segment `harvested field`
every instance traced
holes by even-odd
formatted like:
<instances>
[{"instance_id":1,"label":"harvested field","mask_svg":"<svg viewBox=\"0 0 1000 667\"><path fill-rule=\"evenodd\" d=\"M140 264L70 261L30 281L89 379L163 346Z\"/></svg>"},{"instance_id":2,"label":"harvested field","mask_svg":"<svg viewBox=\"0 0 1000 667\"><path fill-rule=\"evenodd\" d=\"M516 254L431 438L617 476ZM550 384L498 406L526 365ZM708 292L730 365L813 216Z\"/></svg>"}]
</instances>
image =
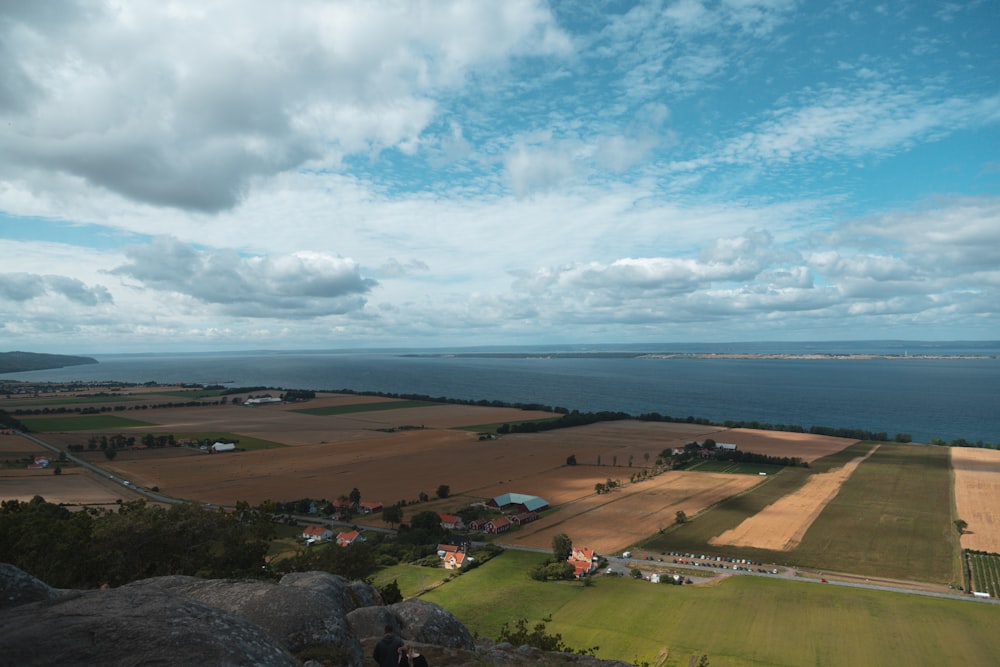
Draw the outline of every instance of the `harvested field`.
<instances>
[{"instance_id":1,"label":"harvested field","mask_svg":"<svg viewBox=\"0 0 1000 667\"><path fill-rule=\"evenodd\" d=\"M716 546L725 545L749 547L779 551L790 551L796 548L809 528L861 463L878 449L877 444L863 457L858 457L842 467L827 472L812 475L801 489L778 500L744 521L738 526L710 540L709 543Z\"/></svg>"},{"instance_id":2,"label":"harvested field","mask_svg":"<svg viewBox=\"0 0 1000 667\"><path fill-rule=\"evenodd\" d=\"M777 457L798 457L809 463L828 455L842 450L857 441L851 439L802 433L771 431L738 428L721 432L716 436L711 436L718 441L736 444L742 450Z\"/></svg>"},{"instance_id":3,"label":"harvested field","mask_svg":"<svg viewBox=\"0 0 1000 667\"><path fill-rule=\"evenodd\" d=\"M36 495L42 496L46 501L57 504L101 506L115 506L118 498L126 501L137 499L139 495L88 470L81 468L65 467L61 475L55 475L51 469L29 470L0 470L0 500L10 500L29 501Z\"/></svg>"},{"instance_id":4,"label":"harvested field","mask_svg":"<svg viewBox=\"0 0 1000 667\"><path fill-rule=\"evenodd\" d=\"M7 459L11 459L22 458L29 455L51 455L52 452L28 439L18 435L0 435L0 458Z\"/></svg>"},{"instance_id":5,"label":"harvested field","mask_svg":"<svg viewBox=\"0 0 1000 667\"><path fill-rule=\"evenodd\" d=\"M968 522L967 530L961 537L961 544L963 548L1000 554L1000 451L969 448L951 448L951 459L954 475L955 500L958 517Z\"/></svg>"},{"instance_id":6,"label":"harvested field","mask_svg":"<svg viewBox=\"0 0 1000 667\"><path fill-rule=\"evenodd\" d=\"M362 404L400 402L396 399L349 395L337 395L306 402L283 405L247 407L238 405L151 409L140 412L142 419L155 425L118 430L123 433L174 433L219 431L242 434L291 446L362 440L382 437L385 431L402 427L451 428L487 423L553 418L553 413L506 408L494 408L448 404L323 416L307 414L296 411L308 407L337 407Z\"/></svg>"},{"instance_id":7,"label":"harvested field","mask_svg":"<svg viewBox=\"0 0 1000 667\"><path fill-rule=\"evenodd\" d=\"M668 472L654 478L626 486L610 493L598 495L594 493L594 484L587 480L587 486L565 482L561 485L564 489L572 488L577 495L576 499L568 501L546 517L500 539L504 543L540 548L551 548L553 535L567 533L575 544L592 548L603 554L614 553L647 537L650 533L673 524L679 510L691 516L729 496L739 493L760 482L758 477L746 475L727 475L714 473ZM560 472L575 471L564 469Z\"/></svg>"},{"instance_id":8,"label":"harvested field","mask_svg":"<svg viewBox=\"0 0 1000 667\"><path fill-rule=\"evenodd\" d=\"M449 416L455 421L480 420L507 414L509 410L447 405L396 411L322 417L272 409L231 406L145 411L142 417L162 423L157 432L209 431L214 427L297 446L274 450L216 455L197 455L186 449L166 450L180 453L154 455L154 451L122 452L113 463L101 463L144 486L158 486L169 495L227 505L237 501L290 500L305 497L332 499L358 486L366 499L390 503L415 500L422 491L432 495L439 484L449 484L454 495L467 495L467 501L484 499L510 490L544 496L563 497L558 484L551 484L546 477L564 466L569 455L577 455L580 493L592 493L595 482L624 478L644 467L646 453L651 463L661 450L711 430L703 426L624 421L532 434L509 435L495 440L480 441L474 432L431 428L387 433L371 429L392 424L392 414L440 409L437 419ZM53 442L79 441L80 434L47 434ZM322 431L312 430L317 422L331 428ZM627 468L628 455L633 455L635 469ZM604 465L585 465L601 456ZM515 411L522 418L540 413ZM575 491L565 496L570 499L579 497ZM359 422L365 422L366 429L358 429Z\"/></svg>"}]
</instances>

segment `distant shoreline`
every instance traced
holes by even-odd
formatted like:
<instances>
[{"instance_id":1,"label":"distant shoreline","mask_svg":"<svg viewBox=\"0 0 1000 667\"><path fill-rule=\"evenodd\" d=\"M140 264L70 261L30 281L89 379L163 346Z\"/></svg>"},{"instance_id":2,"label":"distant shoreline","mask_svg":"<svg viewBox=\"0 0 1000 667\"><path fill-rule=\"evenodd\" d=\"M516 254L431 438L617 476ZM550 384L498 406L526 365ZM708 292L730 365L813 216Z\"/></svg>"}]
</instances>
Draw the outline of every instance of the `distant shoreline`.
<instances>
[{"instance_id":1,"label":"distant shoreline","mask_svg":"<svg viewBox=\"0 0 1000 667\"><path fill-rule=\"evenodd\" d=\"M531 359L729 359L820 360L919 359L927 360L952 359L972 360L981 359L998 359L997 355L900 354L858 353L721 353L706 352L700 353L674 352L574 352L528 353L514 352L472 352L470 353L418 353L402 354L398 356L413 358L488 358Z\"/></svg>"}]
</instances>

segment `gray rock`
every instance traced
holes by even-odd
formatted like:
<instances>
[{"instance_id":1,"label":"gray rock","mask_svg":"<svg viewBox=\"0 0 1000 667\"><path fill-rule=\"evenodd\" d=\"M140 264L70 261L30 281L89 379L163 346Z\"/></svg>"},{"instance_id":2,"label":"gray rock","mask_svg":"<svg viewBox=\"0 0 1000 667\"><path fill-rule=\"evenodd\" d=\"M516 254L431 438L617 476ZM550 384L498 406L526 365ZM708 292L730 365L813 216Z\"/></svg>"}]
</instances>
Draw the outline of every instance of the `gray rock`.
<instances>
[{"instance_id":1,"label":"gray rock","mask_svg":"<svg viewBox=\"0 0 1000 667\"><path fill-rule=\"evenodd\" d=\"M62 592L49 586L31 575L10 564L0 562L0 609L3 609L37 601L54 599L62 595Z\"/></svg>"},{"instance_id":2,"label":"gray rock","mask_svg":"<svg viewBox=\"0 0 1000 667\"><path fill-rule=\"evenodd\" d=\"M382 606L369 606L357 609L347 614L346 620L354 636L361 639L370 638L382 638L386 625L391 625L398 634L400 630L399 623L388 607Z\"/></svg>"},{"instance_id":3,"label":"gray rock","mask_svg":"<svg viewBox=\"0 0 1000 667\"><path fill-rule=\"evenodd\" d=\"M390 609L398 620L402 638L424 643L453 648L473 649L475 644L471 634L451 613L432 603L421 600L413 599L391 605Z\"/></svg>"},{"instance_id":4,"label":"gray rock","mask_svg":"<svg viewBox=\"0 0 1000 667\"><path fill-rule=\"evenodd\" d=\"M300 663L278 643L248 621L204 603L155 587L127 587L118 589L69 592L59 598L26 604L0 618L0 652L3 664L45 666L104 665L114 666L157 665L279 666L295 667Z\"/></svg>"},{"instance_id":5,"label":"gray rock","mask_svg":"<svg viewBox=\"0 0 1000 667\"><path fill-rule=\"evenodd\" d=\"M316 647L338 647L343 660L350 665L360 665L363 659L360 644L349 628L343 609L349 596L347 582L338 576L339 582L313 588L306 585L287 586L264 582L245 582L229 580L204 580L188 577L161 577L134 583L128 587L151 588L162 588L232 613L257 625L293 653ZM317 577L316 581L324 582L323 577Z\"/></svg>"}]
</instances>

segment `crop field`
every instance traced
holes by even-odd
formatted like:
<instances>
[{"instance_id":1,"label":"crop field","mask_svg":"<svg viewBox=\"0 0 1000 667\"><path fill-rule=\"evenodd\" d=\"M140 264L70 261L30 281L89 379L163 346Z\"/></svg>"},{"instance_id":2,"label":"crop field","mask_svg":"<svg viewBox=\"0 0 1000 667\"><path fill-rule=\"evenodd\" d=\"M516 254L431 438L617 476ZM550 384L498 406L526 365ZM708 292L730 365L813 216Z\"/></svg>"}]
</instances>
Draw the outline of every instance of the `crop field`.
<instances>
[{"instance_id":1,"label":"crop field","mask_svg":"<svg viewBox=\"0 0 1000 667\"><path fill-rule=\"evenodd\" d=\"M955 500L957 517L967 522L967 526L961 537L962 546L967 549L996 553L1000 553L1000 451L968 448L951 448L951 460L955 478Z\"/></svg>"},{"instance_id":2,"label":"crop field","mask_svg":"<svg viewBox=\"0 0 1000 667\"><path fill-rule=\"evenodd\" d=\"M786 551L742 545L738 551L741 556L778 564L789 563L836 572L848 572L873 577L906 579L943 584L959 581L955 558L957 534L950 520L951 486L948 448L881 443L878 449L855 470L826 505L794 549ZM722 546L713 546L712 540L802 488L812 475L837 469L872 450L872 443L859 443L815 462L811 469L787 468L748 492L721 503L707 513L681 526L676 526L643 542L641 547L656 551L695 551L708 554L723 554ZM725 553L734 553L730 546Z\"/></svg>"},{"instance_id":3,"label":"crop field","mask_svg":"<svg viewBox=\"0 0 1000 667\"><path fill-rule=\"evenodd\" d=\"M59 432L106 429L126 429L153 425L148 422L104 414L98 415L84 415L65 417L28 417L20 419L22 423L33 432L43 433L48 432Z\"/></svg>"},{"instance_id":4,"label":"crop field","mask_svg":"<svg viewBox=\"0 0 1000 667\"><path fill-rule=\"evenodd\" d=\"M1000 598L1000 555L972 552L965 552L971 578L970 588L975 591L988 593L992 598Z\"/></svg>"},{"instance_id":5,"label":"crop field","mask_svg":"<svg viewBox=\"0 0 1000 667\"><path fill-rule=\"evenodd\" d=\"M542 555L508 552L421 597L449 609L473 632L495 639L503 623L523 616L532 624L549 616L548 633L561 633L566 644L575 648L599 646L598 657L630 661L666 659L666 667L685 667L692 655L708 655L712 664L742 667L821 665L993 665L1000 652L1000 634L992 631L1000 622L1000 606L798 581L784 581L754 576L734 576L709 586L674 586L614 577L599 577L587 588L578 583L542 583L531 580L525 573Z\"/></svg>"},{"instance_id":6,"label":"crop field","mask_svg":"<svg viewBox=\"0 0 1000 667\"><path fill-rule=\"evenodd\" d=\"M857 457L844 465L825 472L817 472L810 476L802 487L794 492L786 495L766 507L761 511L743 521L740 525L710 540L710 544L749 547L781 551L790 551L797 547L804 535L829 502L835 497L844 483L861 463L876 450L877 445L865 455Z\"/></svg>"},{"instance_id":7,"label":"crop field","mask_svg":"<svg viewBox=\"0 0 1000 667\"><path fill-rule=\"evenodd\" d=\"M427 401L405 400L404 401L356 403L344 405L335 405L320 407L295 409L294 411L299 413L323 416L386 410L393 410L441 405L441 403Z\"/></svg>"},{"instance_id":8,"label":"crop field","mask_svg":"<svg viewBox=\"0 0 1000 667\"><path fill-rule=\"evenodd\" d=\"M52 503L71 505L87 505L93 507L115 507L118 500L130 501L140 498L134 491L95 474L81 467L68 466L63 468L62 474L56 476L51 469L0 469L0 499L27 502L37 495Z\"/></svg>"},{"instance_id":9,"label":"crop field","mask_svg":"<svg viewBox=\"0 0 1000 667\"><path fill-rule=\"evenodd\" d=\"M724 461L705 460L696 462L686 467L685 471L712 472L731 474L764 475L774 474L782 470L785 466L774 465Z\"/></svg>"}]
</instances>

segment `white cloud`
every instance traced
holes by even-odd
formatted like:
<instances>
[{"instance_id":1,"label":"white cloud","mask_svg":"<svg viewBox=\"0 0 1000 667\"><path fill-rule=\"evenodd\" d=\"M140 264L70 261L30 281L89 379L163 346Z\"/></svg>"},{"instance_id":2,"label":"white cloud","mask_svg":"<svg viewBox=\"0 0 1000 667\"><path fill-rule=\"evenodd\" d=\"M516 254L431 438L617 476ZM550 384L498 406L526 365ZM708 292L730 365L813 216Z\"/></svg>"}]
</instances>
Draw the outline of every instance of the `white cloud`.
<instances>
[{"instance_id":1,"label":"white cloud","mask_svg":"<svg viewBox=\"0 0 1000 667\"><path fill-rule=\"evenodd\" d=\"M376 285L374 280L363 278L356 261L312 252L301 252L293 255L269 257L242 257L231 251L214 252L200 251L175 239L160 236L148 246L135 246L126 250L130 262L111 269L110 274L133 279L145 288L187 296L203 303L217 306L220 312L245 317L305 318L358 311L365 305L364 295Z\"/></svg>"},{"instance_id":2,"label":"white cloud","mask_svg":"<svg viewBox=\"0 0 1000 667\"><path fill-rule=\"evenodd\" d=\"M6 157L0 176L30 178L32 189L47 190L44 175L32 169L69 174L137 201L207 212L233 208L254 181L307 163L337 166L346 155L395 148L411 152L436 112L435 94L462 83L467 73L479 67L494 67L510 56L569 53L570 44L543 5L522 0L502 3L301 2L279 9L269 2L217 2L195 6L169 3L85 5L81 11L20 13L1 23L4 44L17 53L17 60L0 79L0 107L15 113L0 131L0 150ZM58 46L46 39L58 27Z\"/></svg>"}]
</instances>

